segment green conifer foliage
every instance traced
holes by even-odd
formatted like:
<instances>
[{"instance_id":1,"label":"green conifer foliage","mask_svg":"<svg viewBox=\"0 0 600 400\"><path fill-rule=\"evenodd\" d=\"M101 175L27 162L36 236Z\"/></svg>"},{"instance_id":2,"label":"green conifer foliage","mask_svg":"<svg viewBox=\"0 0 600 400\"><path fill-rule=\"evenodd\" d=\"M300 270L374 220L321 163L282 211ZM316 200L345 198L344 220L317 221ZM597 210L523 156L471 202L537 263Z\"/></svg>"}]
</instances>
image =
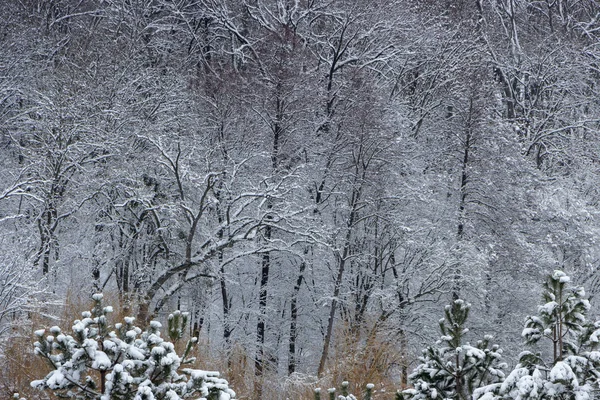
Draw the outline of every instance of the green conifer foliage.
<instances>
[{"instance_id":1,"label":"green conifer foliage","mask_svg":"<svg viewBox=\"0 0 600 400\"><path fill-rule=\"evenodd\" d=\"M446 399L465 400L470 399L474 390L480 386L501 381L504 377L502 370L505 366L500 362L502 350L496 345L490 346L491 336L486 336L473 346L464 340L469 331L466 325L471 305L458 298L452 304L445 307L445 318L440 320L440 328L442 335L439 341L425 350L420 358L421 363L409 377L413 387L400 393L399 398L406 400L437 399Z\"/></svg>"},{"instance_id":2,"label":"green conifer foliage","mask_svg":"<svg viewBox=\"0 0 600 400\"><path fill-rule=\"evenodd\" d=\"M349 392L349 381L343 381L341 385L341 395L337 396L337 400L357 400L357 397ZM370 383L366 385L363 400L373 400L373 393L374 385ZM330 400L336 400L336 388L329 388L327 392ZM314 388L314 396L315 400L321 400L321 388Z\"/></svg>"},{"instance_id":3,"label":"green conifer foliage","mask_svg":"<svg viewBox=\"0 0 600 400\"><path fill-rule=\"evenodd\" d=\"M590 303L585 297L584 287L569 286L570 278L563 272L556 269L547 279L544 285L543 298L544 303L538 307L538 316L528 316L522 335L529 346L545 342L551 345L552 357L545 357L540 353L526 351L521 354L519 363L501 384L485 386L475 391L474 400L540 399L588 400L598 388L600 357L598 350L600 330L600 322L591 323L587 322L587 315L590 309Z\"/></svg>"},{"instance_id":4,"label":"green conifer foliage","mask_svg":"<svg viewBox=\"0 0 600 400\"><path fill-rule=\"evenodd\" d=\"M105 400L177 400L189 398L212 400L226 400L236 397L224 379L219 378L219 372L197 370L181 367L195 360L187 357L198 339L192 337L188 342L182 357L177 354L173 343L163 339L160 332L161 324L157 321L152 321L145 331L134 325L134 318L126 317L123 323L109 324L108 317L113 308L102 306L102 294L97 294L93 296L95 304L92 310L83 312L81 320L75 320L71 334L65 333L58 327L36 331L37 341L35 345L36 354L44 358L53 369L45 378L31 382L32 387L52 391L58 398ZM168 337L175 341L182 338L187 321L186 314L177 312L169 316Z\"/></svg>"},{"instance_id":5,"label":"green conifer foliage","mask_svg":"<svg viewBox=\"0 0 600 400\"><path fill-rule=\"evenodd\" d=\"M590 303L585 297L584 287L567 287L571 279L561 271L556 270L544 283L543 299L545 304L538 306L539 316L529 316L526 321L525 328L522 334L528 344L535 344L543 338L551 341L553 345L553 359L554 363L563 359L564 356L577 353L579 344L577 343L581 334L586 328L586 315L590 308Z\"/></svg>"}]
</instances>

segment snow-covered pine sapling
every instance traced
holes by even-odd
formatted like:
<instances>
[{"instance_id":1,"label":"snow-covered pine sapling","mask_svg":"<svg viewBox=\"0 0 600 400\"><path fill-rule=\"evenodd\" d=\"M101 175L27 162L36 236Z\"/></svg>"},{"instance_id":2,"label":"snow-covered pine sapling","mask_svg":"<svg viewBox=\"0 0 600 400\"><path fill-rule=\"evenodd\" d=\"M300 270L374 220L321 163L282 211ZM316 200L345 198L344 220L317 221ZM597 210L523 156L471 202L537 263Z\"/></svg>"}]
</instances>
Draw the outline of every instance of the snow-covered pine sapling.
<instances>
[{"instance_id":1,"label":"snow-covered pine sapling","mask_svg":"<svg viewBox=\"0 0 600 400\"><path fill-rule=\"evenodd\" d=\"M341 385L341 389L342 395L338 396L338 400L356 400L356 397L352 394L349 393L349 382L347 381L343 381Z\"/></svg>"},{"instance_id":2,"label":"snow-covered pine sapling","mask_svg":"<svg viewBox=\"0 0 600 400\"><path fill-rule=\"evenodd\" d=\"M440 399L468 400L476 388L480 386L501 381L504 377L502 369L506 366L500 362L502 350L496 345L490 346L491 336L487 336L473 346L463 340L469 331L466 325L471 305L458 298L444 308L445 317L439 321L440 330L442 335L437 344L424 350L420 359L421 363L408 378L414 387L402 391L398 397L405 400Z\"/></svg>"},{"instance_id":3,"label":"snow-covered pine sapling","mask_svg":"<svg viewBox=\"0 0 600 400\"><path fill-rule=\"evenodd\" d=\"M349 382L343 381L341 385L341 390L342 394L337 397L337 400L357 400L357 397L349 392ZM373 396L373 392L374 385L370 383L366 386L365 394L363 400L372 400ZM328 391L329 400L336 400L336 388L329 388ZM314 394L315 400L321 400L321 388L314 388Z\"/></svg>"},{"instance_id":4,"label":"snow-covered pine sapling","mask_svg":"<svg viewBox=\"0 0 600 400\"><path fill-rule=\"evenodd\" d=\"M180 310L177 310L168 316L168 335L172 342L176 342L183 337L188 321L189 313L185 312L182 313Z\"/></svg>"},{"instance_id":5,"label":"snow-covered pine sapling","mask_svg":"<svg viewBox=\"0 0 600 400\"><path fill-rule=\"evenodd\" d=\"M535 344L543 338L551 341L553 346L553 363L563 359L566 354L574 354L577 350L577 339L584 330L585 316L590 308L590 303L585 297L584 287L569 287L570 278L562 271L557 270L549 276L544 284L543 298L544 304L538 307L539 316L529 316L526 321L525 328L522 334L528 344Z\"/></svg>"},{"instance_id":6,"label":"snow-covered pine sapling","mask_svg":"<svg viewBox=\"0 0 600 400\"><path fill-rule=\"evenodd\" d=\"M563 271L555 270L545 281L543 293L543 304L538 307L538 315L527 317L525 327L522 333L526 344L535 345L544 341L552 346L552 358L545 361L542 354L529 351L521 353L519 363L500 385L491 385L480 388L474 394L474 400L525 399L531 398L540 399L586 400L593 397L593 392L598 390L600 374L600 352L598 351L600 331L600 322L590 323L586 320L590 307L583 287L570 286L570 279Z\"/></svg>"},{"instance_id":7,"label":"snow-covered pine sapling","mask_svg":"<svg viewBox=\"0 0 600 400\"><path fill-rule=\"evenodd\" d=\"M335 400L335 395L336 389L334 388L329 388L328 391L329 396L329 400Z\"/></svg>"},{"instance_id":8,"label":"snow-covered pine sapling","mask_svg":"<svg viewBox=\"0 0 600 400\"><path fill-rule=\"evenodd\" d=\"M366 385L366 390L364 400L372 400L373 392L374 385L370 383Z\"/></svg>"},{"instance_id":9,"label":"snow-covered pine sapling","mask_svg":"<svg viewBox=\"0 0 600 400\"><path fill-rule=\"evenodd\" d=\"M349 386L349 382L347 381L343 381L341 385L342 396L347 397L349 394L349 390L348 392Z\"/></svg>"},{"instance_id":10,"label":"snow-covered pine sapling","mask_svg":"<svg viewBox=\"0 0 600 400\"><path fill-rule=\"evenodd\" d=\"M189 313L177 310L168 316L168 336L175 345L184 335L189 319ZM197 337L191 337L187 343L182 357L182 364L187 364L195 362L195 357L189 358L188 357L191 351L197 342Z\"/></svg>"},{"instance_id":11,"label":"snow-covered pine sapling","mask_svg":"<svg viewBox=\"0 0 600 400\"><path fill-rule=\"evenodd\" d=\"M187 358L192 346L196 343L195 337L188 342L183 357L178 356L173 343L161 338L161 323L152 320L145 331L134 325L134 318L126 317L123 322L111 326L108 322L108 314L112 312L112 307L102 307L102 294L93 295L94 305L93 310L82 313L82 319L74 322L71 334L64 334L59 327L50 327L48 335L45 330L35 331L38 340L35 344L35 352L46 360L53 369L44 379L33 381L31 386L44 390L51 390L59 397L81 400L85 399L102 400L129 400L160 399L177 400L189 398L199 398L211 400L228 400L236 397L227 382L219 377L219 373L192 369L180 369L181 363L193 361ZM181 338L180 332L184 331L186 318L179 314L179 319L169 329L169 336Z\"/></svg>"}]
</instances>

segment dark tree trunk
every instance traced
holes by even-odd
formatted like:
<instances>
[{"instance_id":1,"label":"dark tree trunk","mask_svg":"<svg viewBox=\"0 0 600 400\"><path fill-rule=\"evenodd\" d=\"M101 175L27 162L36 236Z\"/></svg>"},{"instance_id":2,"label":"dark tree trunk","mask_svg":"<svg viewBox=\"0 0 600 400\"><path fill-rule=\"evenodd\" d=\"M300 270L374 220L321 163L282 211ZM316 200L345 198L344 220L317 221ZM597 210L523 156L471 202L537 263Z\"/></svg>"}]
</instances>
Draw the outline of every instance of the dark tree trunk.
<instances>
[{"instance_id":1,"label":"dark tree trunk","mask_svg":"<svg viewBox=\"0 0 600 400\"><path fill-rule=\"evenodd\" d=\"M261 274L259 294L259 313L257 323L257 341L258 347L255 362L255 375L256 377L254 390L255 398L260 399L262 398L262 378L264 370L264 348L266 324L265 319L266 319L267 297L267 288L271 263L271 257L270 252L265 252L262 257L261 268ZM267 226L265 229L265 238L270 241L271 235L271 227Z\"/></svg>"},{"instance_id":2,"label":"dark tree trunk","mask_svg":"<svg viewBox=\"0 0 600 400\"><path fill-rule=\"evenodd\" d=\"M296 283L294 287L290 304L290 320L291 318L289 335L288 358L288 373L290 375L296 371L296 352L297 330L297 319L298 315L297 300L298 296L304 277L304 272L306 268L306 262L303 260L300 265L300 269ZM305 255L308 253L305 250Z\"/></svg>"}]
</instances>

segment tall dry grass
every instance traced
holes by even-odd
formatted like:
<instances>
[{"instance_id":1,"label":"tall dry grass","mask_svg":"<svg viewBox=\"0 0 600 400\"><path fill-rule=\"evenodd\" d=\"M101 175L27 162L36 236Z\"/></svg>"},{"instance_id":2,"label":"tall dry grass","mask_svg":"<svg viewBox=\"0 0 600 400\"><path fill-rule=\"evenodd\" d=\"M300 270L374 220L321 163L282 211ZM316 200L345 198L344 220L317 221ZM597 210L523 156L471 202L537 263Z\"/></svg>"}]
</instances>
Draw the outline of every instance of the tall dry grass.
<instances>
[{"instance_id":1,"label":"tall dry grass","mask_svg":"<svg viewBox=\"0 0 600 400\"><path fill-rule=\"evenodd\" d=\"M353 329L346 325L340 324L336 330L336 334L324 376L318 383L321 388L340 388L341 382L346 381L350 383L349 392L354 394L360 399L368 383L374 384L373 394L374 400L394 399L396 391L401 389L399 374L407 360L406 350L401 347L402 341L398 339L397 335L387 330L379 330L377 324L368 322L358 329ZM302 399L315 398L311 390L310 394L304 394Z\"/></svg>"},{"instance_id":2,"label":"tall dry grass","mask_svg":"<svg viewBox=\"0 0 600 400\"><path fill-rule=\"evenodd\" d=\"M220 371L237 393L239 400L314 400L314 388L340 387L342 381L350 381L350 392L360 397L369 382L375 385L373 398L377 400L394 399L395 392L399 389L398 369L407 361L398 338L388 332L380 331L368 323L359 330L353 330L342 324L336 329L325 374L320 380L310 374L295 374L289 377L278 374L275 368L266 368L262 378L262 397L257 399L254 393L257 378L254 374L254 350L235 343L228 352L212 343L200 332L199 341L192 354L196 359L192 368ZM34 330L58 325L65 330L70 330L73 320L80 317L82 311L89 310L93 303L88 297L76 295L69 292L61 307L50 309L42 304L26 318L14 323L11 334L0 343L0 399L10 399L15 391L30 400L55 400L51 393L35 390L30 387L31 380L43 378L50 370L49 366L33 353ZM105 305L113 305L112 323L122 321L124 317L134 314L138 305L129 301L125 302L115 293L105 293ZM175 344L179 355L183 350L187 336Z\"/></svg>"}]
</instances>

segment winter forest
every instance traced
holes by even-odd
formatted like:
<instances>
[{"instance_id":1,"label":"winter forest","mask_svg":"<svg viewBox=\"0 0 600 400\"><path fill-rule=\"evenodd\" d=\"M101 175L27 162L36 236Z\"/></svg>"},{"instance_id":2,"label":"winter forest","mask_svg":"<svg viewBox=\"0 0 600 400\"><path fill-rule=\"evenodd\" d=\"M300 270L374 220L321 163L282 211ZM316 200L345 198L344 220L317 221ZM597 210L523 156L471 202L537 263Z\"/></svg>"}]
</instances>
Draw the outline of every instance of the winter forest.
<instances>
[{"instance_id":1,"label":"winter forest","mask_svg":"<svg viewBox=\"0 0 600 400\"><path fill-rule=\"evenodd\" d=\"M581 316L600 317L594 302L600 293L600 36L600 2L589 0L1 0L0 13L0 399L21 391L30 399L55 398L28 385L48 372L34 354L34 330L59 325L67 331L100 291L117 316L131 316L143 328L154 319L166 326L167 316L176 310L190 314L184 334L198 337L198 369L219 370L242 399L314 399L313 387L338 387L343 379L360 389L372 382L374 399L393 399L397 389L408 399L436 399L418 379L421 351L440 338L440 318L460 319L468 308L469 343L493 334L491 342L501 347L505 375L523 362L524 341L537 343L535 326L555 311L537 305L558 301L548 290L571 290L576 317L552 324L598 341L577 328ZM574 349L554 339L555 361ZM465 400L473 393L454 387L455 393L439 397ZM544 355L552 355L552 346L538 346ZM442 342L453 336L442 329ZM490 388L481 399L494 399ZM569 376L563 361L562 379Z\"/></svg>"}]
</instances>

